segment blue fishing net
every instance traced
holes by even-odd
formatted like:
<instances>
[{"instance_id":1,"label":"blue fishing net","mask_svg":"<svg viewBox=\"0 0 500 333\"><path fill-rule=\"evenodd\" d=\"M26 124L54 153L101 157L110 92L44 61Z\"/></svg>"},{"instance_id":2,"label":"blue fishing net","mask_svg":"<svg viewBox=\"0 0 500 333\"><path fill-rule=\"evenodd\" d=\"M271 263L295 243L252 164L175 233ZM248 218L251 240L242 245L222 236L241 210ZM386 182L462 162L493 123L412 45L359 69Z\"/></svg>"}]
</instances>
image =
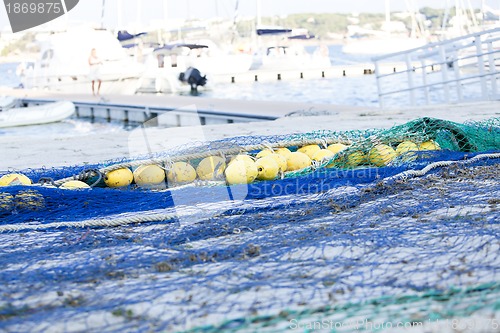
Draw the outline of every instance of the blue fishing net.
<instances>
[{"instance_id":1,"label":"blue fishing net","mask_svg":"<svg viewBox=\"0 0 500 333\"><path fill-rule=\"evenodd\" d=\"M498 138L498 119L480 123L458 125L451 123L419 134L420 141L435 140L444 149L436 151L415 152L411 159L383 167L375 167L367 164L352 168L343 167L307 169L279 179L232 186L198 183L152 190L131 186L119 189L100 187L73 191L41 186L12 186L0 188L0 284L0 331L13 332L65 331L70 332L200 332L369 331L415 326L492 331L498 328L500 289L499 276L500 258ZM199 148L242 147L265 141L269 143L333 137L342 141L361 142L352 149L364 148L376 136L377 142L388 142L391 132L396 142L410 137L416 141L417 133L407 131L413 127L406 124L384 131L320 132L278 137L242 137L201 144L143 158L173 157L197 153ZM20 171L36 182L42 178L60 179L134 160L125 159L94 165ZM436 122L427 122L423 128L427 129Z\"/></svg>"}]
</instances>

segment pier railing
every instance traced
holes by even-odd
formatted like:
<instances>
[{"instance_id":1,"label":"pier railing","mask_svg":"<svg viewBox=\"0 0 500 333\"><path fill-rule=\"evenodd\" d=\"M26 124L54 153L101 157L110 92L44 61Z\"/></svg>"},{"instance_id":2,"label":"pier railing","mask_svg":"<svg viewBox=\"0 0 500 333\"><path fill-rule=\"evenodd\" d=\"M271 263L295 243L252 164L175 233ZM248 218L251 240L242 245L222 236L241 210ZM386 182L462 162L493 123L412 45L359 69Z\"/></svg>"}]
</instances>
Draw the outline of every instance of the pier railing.
<instances>
[{"instance_id":1,"label":"pier railing","mask_svg":"<svg viewBox=\"0 0 500 333\"><path fill-rule=\"evenodd\" d=\"M416 105L487 100L500 100L500 93L498 89L500 74L500 28L495 28L439 42L428 44L422 47L396 53L380 56L373 58L380 106L390 106L392 101L401 101L401 94L407 94L408 105ZM383 73L380 69L384 63L402 61L406 64L402 69L387 73Z\"/></svg>"}]
</instances>

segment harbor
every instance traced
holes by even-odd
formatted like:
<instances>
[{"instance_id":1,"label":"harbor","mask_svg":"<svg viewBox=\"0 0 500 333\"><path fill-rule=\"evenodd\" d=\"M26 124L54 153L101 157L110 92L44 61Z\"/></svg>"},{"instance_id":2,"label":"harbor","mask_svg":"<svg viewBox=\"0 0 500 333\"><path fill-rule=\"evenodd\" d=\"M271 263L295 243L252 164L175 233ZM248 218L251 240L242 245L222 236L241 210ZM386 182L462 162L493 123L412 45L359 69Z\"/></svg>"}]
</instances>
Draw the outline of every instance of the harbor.
<instances>
[{"instance_id":1,"label":"harbor","mask_svg":"<svg viewBox=\"0 0 500 333\"><path fill-rule=\"evenodd\" d=\"M247 332L373 332L452 333L498 332L499 327L500 205L500 8L490 0L467 0L438 4L430 0L335 2L324 0L305 2L296 0L250 1L227 0L207 1L62 0L59 17L37 16L40 6L9 4L0 16L9 31L0 31L0 280L0 331L44 333L115 332L230 333ZM31 20L15 20L31 9Z\"/></svg>"}]
</instances>

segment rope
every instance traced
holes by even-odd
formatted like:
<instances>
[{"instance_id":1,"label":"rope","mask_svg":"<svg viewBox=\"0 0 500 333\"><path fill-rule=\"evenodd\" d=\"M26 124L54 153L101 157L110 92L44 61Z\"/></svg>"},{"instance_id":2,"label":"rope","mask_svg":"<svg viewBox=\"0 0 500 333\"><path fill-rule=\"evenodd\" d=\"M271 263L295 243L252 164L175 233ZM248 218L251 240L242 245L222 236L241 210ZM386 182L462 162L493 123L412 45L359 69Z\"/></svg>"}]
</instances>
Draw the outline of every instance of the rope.
<instances>
[{"instance_id":1,"label":"rope","mask_svg":"<svg viewBox=\"0 0 500 333\"><path fill-rule=\"evenodd\" d=\"M0 233L5 232L16 232L24 230L43 230L53 228L73 227L77 228L96 227L115 227L135 223L156 222L176 219L178 215L160 213L148 215L142 215L145 213L140 211L141 215L123 217L119 218L111 218L95 219L72 222L64 221L36 225L28 224L20 224L0 225Z\"/></svg>"},{"instance_id":2,"label":"rope","mask_svg":"<svg viewBox=\"0 0 500 333\"><path fill-rule=\"evenodd\" d=\"M15 232L25 230L43 230L51 228L74 227L78 228L93 227L113 227L135 223L156 222L177 219L178 215L160 213L145 215L145 212L140 212L140 215L115 218L108 218L96 219L73 222L63 221L36 225L28 224L20 224L0 225L0 233L5 232ZM425 175L436 168L449 166L455 164L460 164L464 165L473 163L480 160L487 159L495 159L500 158L500 153L493 153L489 154L483 154L477 155L470 159L458 161L444 161L434 162L419 170L411 170L405 171L393 176L384 179L384 183L390 182L396 180L405 180L412 177L420 177ZM223 182L208 182L206 185L216 186ZM200 186L200 184L188 184L182 187Z\"/></svg>"},{"instance_id":3,"label":"rope","mask_svg":"<svg viewBox=\"0 0 500 333\"><path fill-rule=\"evenodd\" d=\"M493 159L500 158L500 153L492 153L490 154L483 154L477 155L472 158L467 160L455 161L442 161L434 162L428 165L420 170L408 170L395 175L384 179L384 183L385 183L397 180L407 179L413 177L420 177L425 175L432 170L441 167L449 166L455 164L469 164L484 159Z\"/></svg>"}]
</instances>

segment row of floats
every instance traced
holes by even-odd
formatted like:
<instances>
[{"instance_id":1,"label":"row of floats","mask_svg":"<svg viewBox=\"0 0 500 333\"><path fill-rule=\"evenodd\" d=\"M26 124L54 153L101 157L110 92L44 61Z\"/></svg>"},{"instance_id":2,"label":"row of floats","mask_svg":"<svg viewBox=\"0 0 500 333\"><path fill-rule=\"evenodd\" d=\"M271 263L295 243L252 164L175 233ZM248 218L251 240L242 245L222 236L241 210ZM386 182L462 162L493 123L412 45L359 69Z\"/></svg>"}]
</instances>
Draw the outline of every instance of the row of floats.
<instances>
[{"instance_id":1,"label":"row of floats","mask_svg":"<svg viewBox=\"0 0 500 333\"><path fill-rule=\"evenodd\" d=\"M175 162L167 166L153 164L140 166L132 170L130 168L124 167L108 172L102 176L105 185L111 188L127 187L134 183L141 187L150 187L164 183L166 179L169 184L174 186L193 182L197 179L205 181L224 180L227 185L252 183L256 180L273 180L282 177L286 172L299 171L314 165L318 166L348 168L355 168L361 165L372 165L378 167L387 166L398 156L411 154L412 151L433 150L440 150L439 145L433 141L426 141L418 145L411 141L403 141L394 146L383 144L379 144L367 151L353 149L341 143L335 143L322 148L318 145L314 144L303 146L294 151L284 147L263 149L255 154L240 154L227 158L220 156L209 156L202 159L197 164L186 161ZM0 186L19 185L29 185L33 182L25 175L18 173L11 173L0 177ZM78 189L89 188L91 183L78 180L69 180L58 187L62 189Z\"/></svg>"}]
</instances>

